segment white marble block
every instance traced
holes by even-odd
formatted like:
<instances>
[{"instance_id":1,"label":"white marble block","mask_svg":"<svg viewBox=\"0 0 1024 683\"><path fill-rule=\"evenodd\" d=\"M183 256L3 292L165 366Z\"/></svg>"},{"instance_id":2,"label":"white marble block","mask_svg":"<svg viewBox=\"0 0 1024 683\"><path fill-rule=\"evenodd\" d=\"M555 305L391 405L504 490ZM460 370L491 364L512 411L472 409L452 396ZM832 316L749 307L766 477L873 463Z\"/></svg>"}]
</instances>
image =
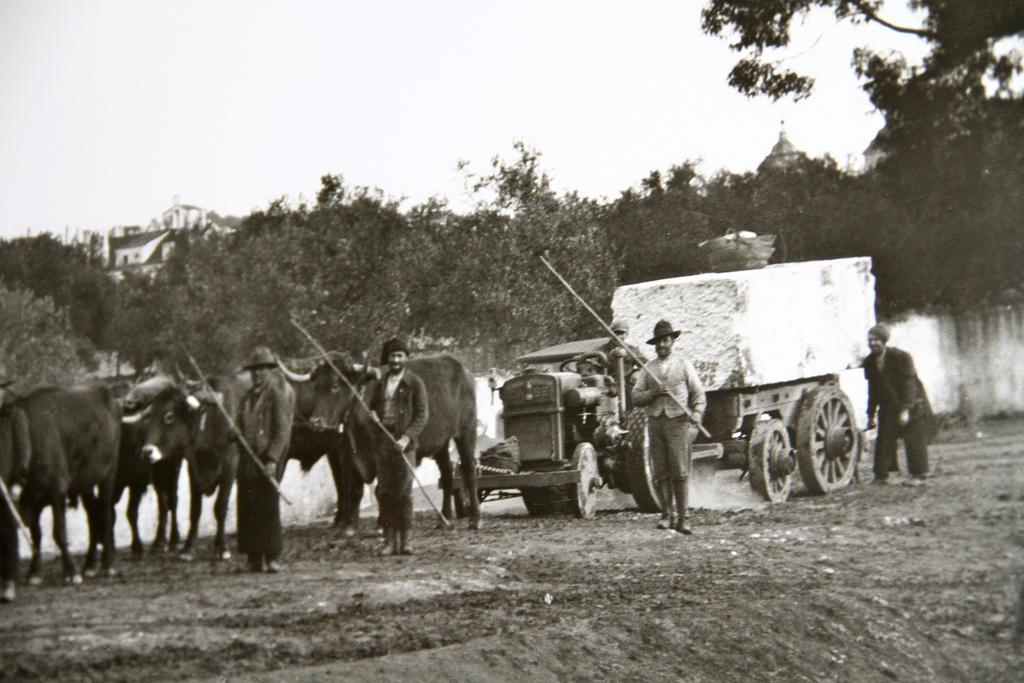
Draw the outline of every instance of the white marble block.
<instances>
[{"instance_id":1,"label":"white marble block","mask_svg":"<svg viewBox=\"0 0 1024 683\"><path fill-rule=\"evenodd\" d=\"M852 258L771 265L761 269L696 275L623 286L615 290L612 303L614 317L630 321L629 342L640 347L652 359L655 355L653 347L645 345L659 319L665 318L682 332L675 346L692 360L708 390L758 386L835 373L859 365L867 352L866 333L875 322L875 292L870 257Z\"/></svg>"}]
</instances>

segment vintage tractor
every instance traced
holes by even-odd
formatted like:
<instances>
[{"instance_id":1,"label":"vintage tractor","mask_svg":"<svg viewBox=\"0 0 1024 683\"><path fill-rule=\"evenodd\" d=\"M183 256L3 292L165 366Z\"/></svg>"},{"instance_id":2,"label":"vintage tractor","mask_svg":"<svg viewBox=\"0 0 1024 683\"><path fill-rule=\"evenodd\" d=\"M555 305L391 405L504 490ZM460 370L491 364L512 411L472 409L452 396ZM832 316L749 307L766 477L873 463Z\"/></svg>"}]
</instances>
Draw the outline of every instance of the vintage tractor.
<instances>
[{"instance_id":1,"label":"vintage tractor","mask_svg":"<svg viewBox=\"0 0 1024 683\"><path fill-rule=\"evenodd\" d=\"M839 373L859 364L864 348L864 333L874 322L874 282L868 258L777 265L738 273L718 273L619 287L612 302L615 313L641 322L628 342L639 344L653 327L654 315L678 309L678 320L690 320L679 349L694 361L708 391L703 425L709 435L698 437L693 449L693 481L721 469L739 469L749 476L750 487L767 500L778 503L789 498L797 472L809 493L826 494L852 482L863 444L852 401L840 387ZM627 372L633 365L604 337L548 347L516 359L528 369L505 382L500 391L505 437L517 437L520 471L497 474L482 471L478 484L482 497L509 490L521 496L530 514L573 511L582 518L593 517L596 488L609 486L631 494L640 510L655 513L661 509L647 445L646 413L629 405ZM609 357L611 377L582 377L574 365L582 355L602 351Z\"/></svg>"}]
</instances>

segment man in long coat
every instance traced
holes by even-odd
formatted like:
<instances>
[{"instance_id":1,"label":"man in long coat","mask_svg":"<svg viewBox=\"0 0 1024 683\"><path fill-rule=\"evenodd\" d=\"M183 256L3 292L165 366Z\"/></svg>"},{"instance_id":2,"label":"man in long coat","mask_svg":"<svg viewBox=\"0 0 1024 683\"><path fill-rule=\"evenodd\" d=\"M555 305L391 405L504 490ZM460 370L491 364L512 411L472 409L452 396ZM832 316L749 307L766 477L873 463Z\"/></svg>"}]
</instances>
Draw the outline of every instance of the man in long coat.
<instances>
[{"instance_id":1,"label":"man in long coat","mask_svg":"<svg viewBox=\"0 0 1024 683\"><path fill-rule=\"evenodd\" d=\"M27 475L31 453L27 417L23 411L10 405L5 405L5 388L14 382L4 377L0 368L0 475L12 496L16 498L16 487ZM0 501L0 585L0 602L9 602L14 601L19 559L18 522L14 512L6 502Z\"/></svg>"},{"instance_id":2,"label":"man in long coat","mask_svg":"<svg viewBox=\"0 0 1024 683\"><path fill-rule=\"evenodd\" d=\"M921 485L929 471L927 446L933 432L933 416L925 390L916 373L913 358L905 351L887 345L890 334L887 326L879 323L868 331L868 342L871 352L865 359L863 365L868 385L868 398L867 415L869 428L875 427L877 414L877 433L873 466L875 483L887 483L889 472L898 471L897 450L898 440L902 438L906 447L908 468L911 476L907 483L911 485Z\"/></svg>"},{"instance_id":3,"label":"man in long coat","mask_svg":"<svg viewBox=\"0 0 1024 683\"><path fill-rule=\"evenodd\" d=\"M381 552L386 555L413 554L409 542L413 517L412 494L412 469L416 463L417 438L427 423L429 412L426 388L421 378L404 365L408 355L408 348L403 340L395 336L384 344L381 360L387 363L388 372L377 382L368 404L394 441L382 434L375 456L378 481L377 490L380 520L385 532L385 540Z\"/></svg>"},{"instance_id":4,"label":"man in long coat","mask_svg":"<svg viewBox=\"0 0 1024 683\"><path fill-rule=\"evenodd\" d=\"M239 551L247 556L250 571L276 573L282 569L279 559L283 549L279 494L271 483L270 478L280 481L284 471L285 455L290 438L294 412L294 394L283 379L272 371L278 362L268 347L257 346L244 367L251 373L252 385L239 406L238 425L241 434L259 460L259 464L246 454L240 460L237 481L237 531Z\"/></svg>"}]
</instances>

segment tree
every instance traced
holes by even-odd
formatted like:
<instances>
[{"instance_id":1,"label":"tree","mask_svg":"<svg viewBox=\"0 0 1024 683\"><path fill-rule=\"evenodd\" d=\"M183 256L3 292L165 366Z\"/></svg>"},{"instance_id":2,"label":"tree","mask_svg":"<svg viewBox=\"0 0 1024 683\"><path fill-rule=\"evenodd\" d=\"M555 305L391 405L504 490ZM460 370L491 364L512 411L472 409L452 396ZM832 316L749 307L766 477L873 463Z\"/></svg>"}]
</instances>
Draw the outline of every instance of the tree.
<instances>
[{"instance_id":1,"label":"tree","mask_svg":"<svg viewBox=\"0 0 1024 683\"><path fill-rule=\"evenodd\" d=\"M16 381L18 389L25 389L38 384L70 384L84 377L85 369L77 352L84 342L73 331L67 312L58 308L52 299L38 296L27 290L0 285L0 320L4 321L0 329L0 358L4 362L6 375Z\"/></svg>"}]
</instances>

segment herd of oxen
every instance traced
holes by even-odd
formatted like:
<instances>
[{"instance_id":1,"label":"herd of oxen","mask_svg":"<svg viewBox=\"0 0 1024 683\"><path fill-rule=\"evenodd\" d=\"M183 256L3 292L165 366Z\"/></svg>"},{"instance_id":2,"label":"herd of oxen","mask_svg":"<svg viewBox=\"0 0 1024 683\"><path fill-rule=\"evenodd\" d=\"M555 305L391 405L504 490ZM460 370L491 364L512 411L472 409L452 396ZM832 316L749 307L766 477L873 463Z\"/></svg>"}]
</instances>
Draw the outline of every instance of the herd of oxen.
<instances>
[{"instance_id":1,"label":"herd of oxen","mask_svg":"<svg viewBox=\"0 0 1024 683\"><path fill-rule=\"evenodd\" d=\"M100 382L72 387L41 387L7 400L9 408L22 411L27 423L27 439L6 428L0 441L0 473L9 488L20 489L16 505L34 540L27 581L35 585L41 581L40 512L52 507L53 538L60 551L65 583L80 583L82 575L69 553L65 520L66 506L81 501L87 517L90 539L82 570L83 575L115 575L114 507L127 488L132 557L139 558L145 552L138 528L138 505L150 485L157 497L158 519L153 550L175 549L180 542L176 516L180 468L186 465L191 495L189 529L179 552L188 560L194 552L204 498L213 496L216 525L213 550L221 560L231 557L225 538L225 519L240 457L249 457L231 424L250 382L247 373L212 376L201 382L159 375L120 390ZM381 375L376 369L352 362L346 354L334 354L302 375L281 364L270 380L282 383L287 394L295 399L295 415L288 457L299 461L303 471L309 471L322 456L328 460L337 492L337 506L334 523L346 535L356 534L364 485L375 479L374 454L384 438L356 394L370 392ZM479 526L479 502L476 493L476 405L474 380L456 358L446 354L409 360L407 365L423 379L428 392L429 420L419 439L417 457L433 457L439 466L445 518L451 519L453 508L468 515L471 529ZM464 500L453 501L453 466L448 445L453 441L458 452L461 474L467 485ZM0 535L17 546L17 520L7 511L0 515ZM14 598L14 581L4 581L4 602Z\"/></svg>"}]
</instances>

